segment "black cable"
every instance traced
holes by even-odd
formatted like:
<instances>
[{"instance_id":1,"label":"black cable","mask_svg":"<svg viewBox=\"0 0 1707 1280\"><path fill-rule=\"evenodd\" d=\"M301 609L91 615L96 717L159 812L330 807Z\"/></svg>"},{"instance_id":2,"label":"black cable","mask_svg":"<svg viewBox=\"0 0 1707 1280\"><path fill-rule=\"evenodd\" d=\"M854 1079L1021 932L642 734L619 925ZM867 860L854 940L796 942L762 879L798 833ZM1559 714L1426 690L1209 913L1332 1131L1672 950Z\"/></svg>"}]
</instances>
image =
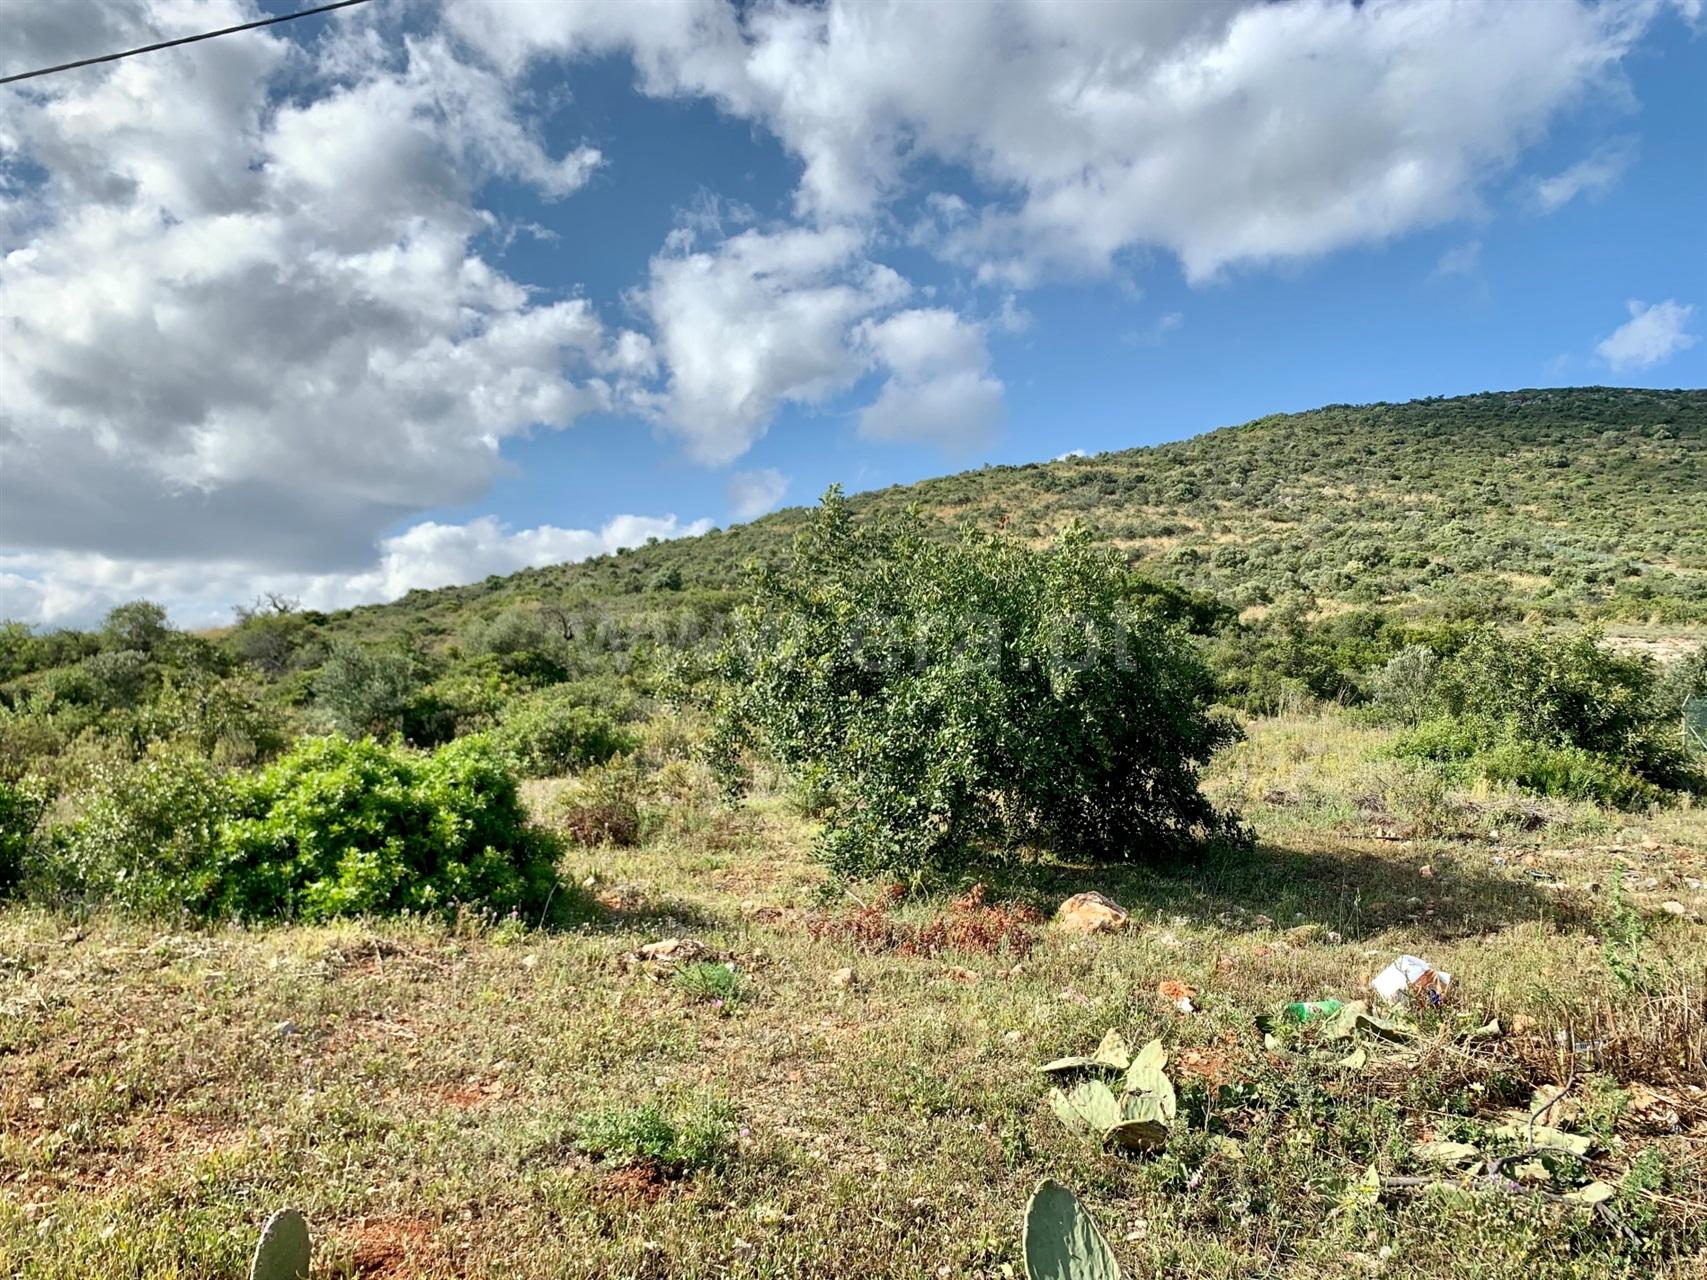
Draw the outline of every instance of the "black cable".
<instances>
[{"instance_id":1,"label":"black cable","mask_svg":"<svg viewBox=\"0 0 1707 1280\"><path fill-rule=\"evenodd\" d=\"M102 63L272 25L365 3L368 0L337 0L335 2L204 33L160 42L132 49L11 75L0 78L1 85Z\"/></svg>"}]
</instances>

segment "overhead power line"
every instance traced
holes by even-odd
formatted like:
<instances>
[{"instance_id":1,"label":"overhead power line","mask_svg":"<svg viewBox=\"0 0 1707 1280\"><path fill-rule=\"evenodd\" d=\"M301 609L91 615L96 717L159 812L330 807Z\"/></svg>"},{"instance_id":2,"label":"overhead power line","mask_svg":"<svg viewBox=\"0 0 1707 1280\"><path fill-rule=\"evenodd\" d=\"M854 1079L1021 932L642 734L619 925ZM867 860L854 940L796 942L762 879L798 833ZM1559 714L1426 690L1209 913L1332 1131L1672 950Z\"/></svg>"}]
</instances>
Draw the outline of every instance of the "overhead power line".
<instances>
[{"instance_id":1,"label":"overhead power line","mask_svg":"<svg viewBox=\"0 0 1707 1280\"><path fill-rule=\"evenodd\" d=\"M0 85L3 85L170 48L273 25L366 3L369 0L337 0L322 5L199 34L164 41L140 47L1 77Z\"/></svg>"}]
</instances>

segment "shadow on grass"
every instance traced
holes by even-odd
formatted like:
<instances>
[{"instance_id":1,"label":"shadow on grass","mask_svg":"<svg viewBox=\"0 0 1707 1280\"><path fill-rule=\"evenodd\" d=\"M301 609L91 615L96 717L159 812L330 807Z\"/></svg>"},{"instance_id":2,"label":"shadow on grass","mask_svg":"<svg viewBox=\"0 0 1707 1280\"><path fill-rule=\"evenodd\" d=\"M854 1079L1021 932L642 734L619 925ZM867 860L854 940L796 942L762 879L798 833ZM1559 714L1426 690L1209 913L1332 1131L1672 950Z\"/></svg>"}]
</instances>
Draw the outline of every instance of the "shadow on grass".
<instances>
[{"instance_id":1,"label":"shadow on grass","mask_svg":"<svg viewBox=\"0 0 1707 1280\"><path fill-rule=\"evenodd\" d=\"M668 936L720 927L729 922L703 905L678 896L653 894L636 886L619 884L590 888L568 880L559 880L553 891L553 901L539 919L538 926L551 933L568 931L600 933L650 932Z\"/></svg>"},{"instance_id":2,"label":"shadow on grass","mask_svg":"<svg viewBox=\"0 0 1707 1280\"><path fill-rule=\"evenodd\" d=\"M1301 850L1266 841L1247 849L1215 848L1157 865L1099 864L1014 860L980 866L966 874L964 882L983 881L992 899L1013 898L1028 902L1047 915L1069 895L1091 889L1114 899L1140 917L1165 916L1238 929L1281 929L1316 923L1350 941L1401 928L1443 940L1493 933L1525 921L1544 920L1568 932L1586 930L1594 924L1590 906L1575 894L1550 892L1530 882L1493 875L1444 860L1432 876L1423 877L1416 866L1376 854L1354 850Z\"/></svg>"}]
</instances>

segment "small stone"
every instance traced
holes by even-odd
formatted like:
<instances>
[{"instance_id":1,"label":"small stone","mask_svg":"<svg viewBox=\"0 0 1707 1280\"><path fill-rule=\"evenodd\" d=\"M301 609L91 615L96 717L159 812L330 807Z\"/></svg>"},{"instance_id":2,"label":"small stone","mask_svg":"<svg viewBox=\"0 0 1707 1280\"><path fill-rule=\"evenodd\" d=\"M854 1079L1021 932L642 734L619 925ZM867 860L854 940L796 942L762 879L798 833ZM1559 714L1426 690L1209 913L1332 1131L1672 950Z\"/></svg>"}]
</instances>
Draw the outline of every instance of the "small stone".
<instances>
[{"instance_id":1,"label":"small stone","mask_svg":"<svg viewBox=\"0 0 1707 1280\"><path fill-rule=\"evenodd\" d=\"M287 1020L279 1023L275 1025L274 1030L275 1034L281 1037L289 1037L299 1034L299 1030L295 1023Z\"/></svg>"},{"instance_id":2,"label":"small stone","mask_svg":"<svg viewBox=\"0 0 1707 1280\"><path fill-rule=\"evenodd\" d=\"M638 967L640 971L658 978L673 970L676 966L701 961L718 961L727 958L696 939L686 938L669 938L646 944L623 957L624 967Z\"/></svg>"},{"instance_id":3,"label":"small stone","mask_svg":"<svg viewBox=\"0 0 1707 1280\"><path fill-rule=\"evenodd\" d=\"M1667 900L1661 904L1661 910L1670 916L1686 917L1690 914L1688 908L1676 900Z\"/></svg>"},{"instance_id":4,"label":"small stone","mask_svg":"<svg viewBox=\"0 0 1707 1280\"><path fill-rule=\"evenodd\" d=\"M1188 1014L1196 1012L1194 999L1198 992L1186 984L1177 980L1168 979L1159 983L1156 990L1158 995L1173 1006L1179 1012Z\"/></svg>"},{"instance_id":5,"label":"small stone","mask_svg":"<svg viewBox=\"0 0 1707 1280\"><path fill-rule=\"evenodd\" d=\"M834 987L842 989L851 989L855 984L855 975L852 967L844 967L833 972L829 977L830 984Z\"/></svg>"},{"instance_id":6,"label":"small stone","mask_svg":"<svg viewBox=\"0 0 1707 1280\"><path fill-rule=\"evenodd\" d=\"M1130 919L1129 911L1100 893L1086 892L1072 896L1062 903L1055 916L1055 924L1065 931L1084 934L1118 931L1126 927Z\"/></svg>"}]
</instances>

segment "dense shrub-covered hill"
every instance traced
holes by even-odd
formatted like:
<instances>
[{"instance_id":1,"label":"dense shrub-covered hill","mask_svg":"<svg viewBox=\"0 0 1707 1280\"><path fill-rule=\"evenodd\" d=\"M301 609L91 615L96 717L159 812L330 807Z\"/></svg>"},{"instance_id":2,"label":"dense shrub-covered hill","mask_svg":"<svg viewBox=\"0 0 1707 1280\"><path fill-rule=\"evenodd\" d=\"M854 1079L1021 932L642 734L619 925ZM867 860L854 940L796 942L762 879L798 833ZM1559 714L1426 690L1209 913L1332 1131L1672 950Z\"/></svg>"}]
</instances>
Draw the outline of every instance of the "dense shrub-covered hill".
<instances>
[{"instance_id":1,"label":"dense shrub-covered hill","mask_svg":"<svg viewBox=\"0 0 1707 1280\"><path fill-rule=\"evenodd\" d=\"M1707 391L1578 388L1517 391L1276 415L1161 446L1020 466L998 466L858 495L859 513L914 505L949 528L965 521L1040 540L1075 519L1126 551L1142 571L1256 612L1276 602L1313 598L1321 609L1373 605L1416 616L1479 611L1492 617L1670 623L1707 623ZM426 640L519 604L549 602L634 620L653 613L714 612L740 584L745 562L784 555L803 515L795 508L734 529L435 592L416 592L392 604L333 615L328 629L369 639L405 631Z\"/></svg>"}]
</instances>

